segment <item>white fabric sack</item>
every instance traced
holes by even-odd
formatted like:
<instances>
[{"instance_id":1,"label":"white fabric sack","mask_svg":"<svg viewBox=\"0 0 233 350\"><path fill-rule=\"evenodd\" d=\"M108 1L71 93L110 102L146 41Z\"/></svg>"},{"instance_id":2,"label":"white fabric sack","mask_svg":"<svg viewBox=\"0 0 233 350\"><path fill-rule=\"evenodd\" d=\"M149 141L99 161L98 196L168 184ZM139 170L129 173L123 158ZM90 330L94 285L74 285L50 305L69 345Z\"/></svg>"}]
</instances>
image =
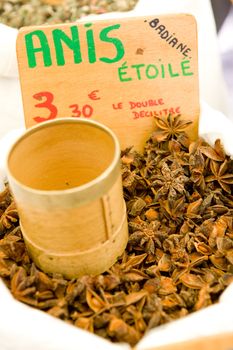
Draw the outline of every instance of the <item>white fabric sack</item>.
<instances>
[{"instance_id":1,"label":"white fabric sack","mask_svg":"<svg viewBox=\"0 0 233 350\"><path fill-rule=\"evenodd\" d=\"M0 47L1 51L0 60L0 76L3 77L14 78L18 76L18 72L16 54L15 45L16 47L16 40L18 32L17 29L11 28L7 26L0 23Z\"/></svg>"},{"instance_id":2,"label":"white fabric sack","mask_svg":"<svg viewBox=\"0 0 233 350\"><path fill-rule=\"evenodd\" d=\"M18 32L17 30L6 26L0 23L0 104L1 108L0 113L0 138L7 132L14 128L16 128L24 125L24 119L21 95L20 86L18 78L18 72L16 54L16 40Z\"/></svg>"},{"instance_id":3,"label":"white fabric sack","mask_svg":"<svg viewBox=\"0 0 233 350\"><path fill-rule=\"evenodd\" d=\"M224 76L230 93L231 99L231 108L233 111L233 42L232 38L233 32L233 4L221 28L220 29L218 37L219 47L222 60Z\"/></svg>"},{"instance_id":4,"label":"white fabric sack","mask_svg":"<svg viewBox=\"0 0 233 350\"><path fill-rule=\"evenodd\" d=\"M125 344L113 344L90 333L69 325L39 310L34 309L15 300L0 279L0 350L71 350L75 349L86 350L91 349L110 350L119 349L124 350L131 348ZM140 0L134 11L130 13L120 14L120 16L134 15L172 13L182 12L194 14L198 20L199 43L200 77L201 97L211 105L229 116L226 93L217 50L216 37L213 16L209 0ZM0 189L2 189L5 176L5 165L7 152L12 144L24 130L23 124L23 113L16 64L15 51L16 31L0 25L0 97L1 113L0 120L1 124L0 131ZM219 303L197 312L177 321L153 329L146 335L135 349L144 350L153 347L191 339L201 336L215 334L228 331L233 332L233 287L229 286L223 294ZM220 138L227 152L233 156L233 126L223 113L215 111L204 103L201 109L199 135L204 137L209 142L213 144L216 138ZM104 17L117 16L114 14L108 14Z\"/></svg>"},{"instance_id":5,"label":"white fabric sack","mask_svg":"<svg viewBox=\"0 0 233 350\"><path fill-rule=\"evenodd\" d=\"M129 345L123 344L117 345L82 330L69 325L62 321L54 318L39 310L34 309L15 300L0 279L0 350L72 350L76 349L85 350L93 349L100 350L123 350L130 349ZM192 339L202 336L216 335L222 333L233 332L233 283L225 291L222 295L219 303L189 315L181 319L156 328L150 331L140 342L135 349L139 350L145 350L150 348ZM199 128L199 135L208 142L213 145L216 138L220 138L227 153L233 155L233 124L225 115L211 108L206 103L202 103ZM14 129L0 140L1 157L0 158L0 171L2 181L1 185L3 188L3 180L5 172L6 157L9 149L19 136L23 133L23 129Z\"/></svg>"}]
</instances>

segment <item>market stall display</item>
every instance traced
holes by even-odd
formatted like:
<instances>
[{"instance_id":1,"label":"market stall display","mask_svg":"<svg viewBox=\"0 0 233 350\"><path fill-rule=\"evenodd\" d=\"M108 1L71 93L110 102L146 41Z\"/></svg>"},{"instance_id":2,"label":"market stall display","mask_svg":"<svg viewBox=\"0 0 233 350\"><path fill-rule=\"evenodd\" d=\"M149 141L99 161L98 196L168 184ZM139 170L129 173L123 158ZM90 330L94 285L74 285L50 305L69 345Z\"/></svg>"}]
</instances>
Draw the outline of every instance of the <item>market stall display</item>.
<instances>
[{"instance_id":1,"label":"market stall display","mask_svg":"<svg viewBox=\"0 0 233 350\"><path fill-rule=\"evenodd\" d=\"M166 73L164 61L160 64L163 84L158 85L161 97L165 92L169 79L190 79L190 89L186 87L181 91L185 101L195 104L190 113L173 113L168 109L161 114L152 112L156 105L148 103L152 98L145 98L140 102L127 98L127 104L140 103L135 111L143 121L141 112L152 113L153 129L147 130L148 140L143 142L137 127L132 128L130 133L140 138L140 147L133 145L125 132L118 134L120 129L111 119L109 127L116 132L121 144L122 181L127 210L129 237L126 250L106 272L95 276L85 276L73 279L54 273L47 274L38 268L38 263L25 247L18 221L18 211L8 187L1 192L1 238L0 243L1 275L14 297L30 307L14 301L5 287L0 283L3 297L1 307L3 324L0 328L2 346L14 349L16 340L18 348L42 348L45 343L47 349L75 348L77 341L85 348L116 349L165 349L170 343L170 348L191 349L198 344L205 349L226 349L232 345L232 266L233 237L232 214L232 125L225 116L202 103L200 115L196 87L197 67L193 58L196 48L182 41L182 51L189 50L182 60L181 75L168 61ZM57 115L34 113L40 111L58 112L56 100L49 100L48 89L40 89L38 97L33 88L39 86L36 79L26 96L27 68L34 69L38 64L53 69L53 59L48 46L43 44L47 35L39 27L20 32L18 42L18 56L27 126L53 119L55 124ZM91 66L97 62L95 34L91 27L94 20L76 24L52 27L57 65L61 72L67 58L67 51L62 51L65 44L69 48L68 57L80 63L83 41L75 37L76 30L85 28L85 39L87 43L87 57ZM177 51L179 29L162 17L144 18L144 23L157 34L162 43L159 51L152 54L160 54L167 45ZM108 36L109 28L117 24L115 16L112 22L98 22L99 37L102 41L114 43L116 56L108 57L101 49L102 58L110 60L115 58L124 59L125 48L122 44L124 37ZM157 67L148 62L146 41L134 50L135 57L145 61L134 64L138 82L142 80L141 68L145 66L148 80L157 79ZM10 315L20 309L22 323L15 331L15 339L10 339ZM8 148L15 140L14 134L12 139L3 139L2 146ZM87 117L82 110L72 118L95 118L95 114ZM179 98L180 89L173 86L174 98ZM2 156L1 168L5 168L7 153ZM124 83L131 80L123 74L118 75ZM119 42L123 48L123 57L118 57ZM39 337L32 336L39 325L41 333ZM69 95L68 88L63 92L64 102ZM63 28L71 28L71 39ZM194 28L190 27L189 35L193 38ZM106 220L106 228L109 233L110 221ZM127 22L118 20L121 25L127 27ZM119 104L110 103L111 108L117 105L121 110ZM42 85L46 87L46 80L41 79ZM186 105L181 100L180 110ZM18 185L16 200L21 190ZM35 211L33 200L30 210ZM29 328L31 336L25 338ZM63 122L64 111L59 116ZM146 68L154 69L154 75ZM62 167L58 167L57 176L61 171ZM55 338L51 333L52 329L56 334ZM33 314L33 322L28 320ZM117 90L123 99L124 94ZM75 113L81 109L76 106ZM65 193L66 188L58 190ZM104 211L109 203L103 205ZM171 56L165 55L165 61ZM46 146L46 137L42 143ZM63 321L58 323L55 317ZM65 323L74 324L76 328ZM32 82L33 74L28 83ZM127 122L123 127L127 129Z\"/></svg>"}]
</instances>

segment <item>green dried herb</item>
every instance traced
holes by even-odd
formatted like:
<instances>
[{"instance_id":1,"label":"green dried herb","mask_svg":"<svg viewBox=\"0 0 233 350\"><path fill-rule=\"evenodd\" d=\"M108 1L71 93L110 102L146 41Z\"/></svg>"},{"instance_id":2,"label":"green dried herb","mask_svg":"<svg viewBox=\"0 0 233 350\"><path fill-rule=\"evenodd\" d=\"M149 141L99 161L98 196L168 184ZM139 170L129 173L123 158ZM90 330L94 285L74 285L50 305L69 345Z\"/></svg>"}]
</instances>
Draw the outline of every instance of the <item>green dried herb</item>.
<instances>
[{"instance_id":1,"label":"green dried herb","mask_svg":"<svg viewBox=\"0 0 233 350\"><path fill-rule=\"evenodd\" d=\"M0 16L1 22L12 27L19 28L23 26L50 24L55 24L67 22L73 22L82 17L92 14L100 14L115 11L128 11L133 9L138 0L66 0L58 2L58 4L52 5L46 2L46 0L0 0Z\"/></svg>"}]
</instances>

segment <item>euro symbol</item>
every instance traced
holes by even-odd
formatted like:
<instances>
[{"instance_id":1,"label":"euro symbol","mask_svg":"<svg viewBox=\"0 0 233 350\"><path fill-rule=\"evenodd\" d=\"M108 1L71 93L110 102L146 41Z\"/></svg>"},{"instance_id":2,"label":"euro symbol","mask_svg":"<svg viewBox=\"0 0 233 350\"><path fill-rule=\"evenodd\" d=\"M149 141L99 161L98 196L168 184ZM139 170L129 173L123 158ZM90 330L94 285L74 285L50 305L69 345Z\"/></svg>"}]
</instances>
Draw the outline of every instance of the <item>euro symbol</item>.
<instances>
[{"instance_id":1,"label":"euro symbol","mask_svg":"<svg viewBox=\"0 0 233 350\"><path fill-rule=\"evenodd\" d=\"M89 95L88 93L88 97L92 100L98 100L101 98L97 96L97 92L98 94L99 90L93 90Z\"/></svg>"}]
</instances>

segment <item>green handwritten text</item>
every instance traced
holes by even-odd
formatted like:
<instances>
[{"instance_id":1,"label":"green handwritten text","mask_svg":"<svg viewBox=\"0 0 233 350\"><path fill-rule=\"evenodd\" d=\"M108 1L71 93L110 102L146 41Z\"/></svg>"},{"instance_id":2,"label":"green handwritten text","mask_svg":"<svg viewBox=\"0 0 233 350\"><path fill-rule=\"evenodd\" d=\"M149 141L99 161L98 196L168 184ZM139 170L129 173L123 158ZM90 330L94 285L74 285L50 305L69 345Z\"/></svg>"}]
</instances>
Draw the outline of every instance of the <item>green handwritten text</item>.
<instances>
[{"instance_id":1,"label":"green handwritten text","mask_svg":"<svg viewBox=\"0 0 233 350\"><path fill-rule=\"evenodd\" d=\"M85 50L89 63L93 64L98 60L108 64L114 63L119 61L124 57L125 51L122 41L118 38L112 35L112 34L120 29L121 25L119 24L108 26L102 29L99 34L99 41L109 46L108 51L111 53L110 44L115 51L111 57L97 57L96 46L98 42L96 43L94 32L92 28L92 23L86 23L82 28L85 32L85 42L80 43L80 37L78 25L71 25L69 28L70 33L68 34L63 31L63 29L54 29L49 37L43 32L45 31L39 29L31 32L25 35L25 41L28 64L29 68L34 68L38 66L38 56L42 57L43 66L48 67L54 64L58 66L63 66L67 63L66 53L69 49L73 55L73 64L79 64L83 62L82 50ZM55 57L53 57L53 52L55 52ZM86 51L85 49L85 45L86 43Z\"/></svg>"},{"instance_id":2,"label":"green handwritten text","mask_svg":"<svg viewBox=\"0 0 233 350\"><path fill-rule=\"evenodd\" d=\"M182 76L192 76L194 73L191 71L190 62L189 60L184 60L174 67L174 64L169 63L163 64L165 63L151 64L139 64L127 65L126 60L118 69L118 77L121 82L126 82L134 80L154 79L159 78L165 79L166 78L176 78Z\"/></svg>"}]
</instances>

